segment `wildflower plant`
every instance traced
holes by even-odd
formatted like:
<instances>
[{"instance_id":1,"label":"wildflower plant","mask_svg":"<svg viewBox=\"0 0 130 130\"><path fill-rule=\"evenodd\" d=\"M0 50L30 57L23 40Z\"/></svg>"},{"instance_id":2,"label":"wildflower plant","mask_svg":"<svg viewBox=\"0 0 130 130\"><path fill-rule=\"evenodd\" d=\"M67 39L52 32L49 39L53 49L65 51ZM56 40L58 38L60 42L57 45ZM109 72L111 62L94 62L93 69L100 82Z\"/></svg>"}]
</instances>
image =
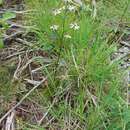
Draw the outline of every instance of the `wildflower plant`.
<instances>
[{"instance_id":1,"label":"wildflower plant","mask_svg":"<svg viewBox=\"0 0 130 130\"><path fill-rule=\"evenodd\" d=\"M128 107L125 101L125 97L122 93L122 89L124 92L124 84L122 80L124 73L122 75L118 65L119 61L115 61L111 62L110 56L116 49L115 43L108 43L108 37L105 37L108 31L104 33L105 28L105 24L101 17L105 19L109 16L102 16L105 10L101 11L98 15L100 17L93 18L91 13L93 12L90 5L86 5L75 3L76 0L36 0L34 3L34 0L29 0L33 6L34 10L29 16L31 19L31 25L34 25L33 30L36 34L40 49L49 50L54 57L54 65L53 63L48 67L43 67L43 73L47 75L48 79L48 90L43 94L46 101L43 106L50 109L47 113L54 118L54 122L57 122L58 128L56 129L64 129L68 128L67 123L74 129L75 129L73 125L77 123L76 129L82 130L91 129L89 130L110 129L125 129L129 128L128 124L129 120L126 114ZM58 94L58 99L55 105L50 108L48 104L52 98L56 97ZM99 0L96 5L101 4ZM44 94L49 95L47 98ZM54 126L53 122L51 125Z\"/></svg>"},{"instance_id":2,"label":"wildflower plant","mask_svg":"<svg viewBox=\"0 0 130 130\"><path fill-rule=\"evenodd\" d=\"M87 38L87 34L86 32L87 24L88 23L83 23L86 18L88 14L88 12L79 5L75 4L71 1L60 1L54 0L50 2L49 0L49 2L45 0L42 0L36 4L32 1L33 6L35 6L35 9L32 16L33 18L32 23L34 23L36 31L35 29L35 31L40 38L39 45L45 48L49 49L53 48L60 49L58 48L62 46L62 48L67 48L73 43L77 44L80 42L76 40L78 40ZM85 28L81 25L84 24L86 25L86 27ZM81 15L84 14L85 14L85 16ZM89 26L88 28L87 30L89 30ZM78 37L76 36L79 35Z\"/></svg>"}]
</instances>

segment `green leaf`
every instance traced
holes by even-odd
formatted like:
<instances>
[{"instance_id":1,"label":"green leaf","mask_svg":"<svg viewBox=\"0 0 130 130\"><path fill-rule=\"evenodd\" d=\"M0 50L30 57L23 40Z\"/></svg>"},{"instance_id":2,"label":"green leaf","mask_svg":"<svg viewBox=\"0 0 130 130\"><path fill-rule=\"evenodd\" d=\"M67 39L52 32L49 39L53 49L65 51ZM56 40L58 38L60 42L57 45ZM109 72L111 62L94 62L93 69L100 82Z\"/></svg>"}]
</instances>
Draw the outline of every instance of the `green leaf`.
<instances>
[{"instance_id":1,"label":"green leaf","mask_svg":"<svg viewBox=\"0 0 130 130\"><path fill-rule=\"evenodd\" d=\"M0 48L1 50L4 46L4 44L2 38L0 38Z\"/></svg>"},{"instance_id":2,"label":"green leaf","mask_svg":"<svg viewBox=\"0 0 130 130\"><path fill-rule=\"evenodd\" d=\"M3 0L0 0L0 5L4 4L3 3Z\"/></svg>"},{"instance_id":3,"label":"green leaf","mask_svg":"<svg viewBox=\"0 0 130 130\"><path fill-rule=\"evenodd\" d=\"M8 23L0 19L0 24L2 27L0 29L4 29L4 30L9 28L9 27Z\"/></svg>"},{"instance_id":4,"label":"green leaf","mask_svg":"<svg viewBox=\"0 0 130 130\"><path fill-rule=\"evenodd\" d=\"M1 18L5 21L16 17L16 14L12 12L8 12L10 11L6 12L3 14L3 18Z\"/></svg>"},{"instance_id":5,"label":"green leaf","mask_svg":"<svg viewBox=\"0 0 130 130\"><path fill-rule=\"evenodd\" d=\"M124 122L126 123L130 123L130 112L129 108L125 108L122 115L123 115Z\"/></svg>"}]
</instances>

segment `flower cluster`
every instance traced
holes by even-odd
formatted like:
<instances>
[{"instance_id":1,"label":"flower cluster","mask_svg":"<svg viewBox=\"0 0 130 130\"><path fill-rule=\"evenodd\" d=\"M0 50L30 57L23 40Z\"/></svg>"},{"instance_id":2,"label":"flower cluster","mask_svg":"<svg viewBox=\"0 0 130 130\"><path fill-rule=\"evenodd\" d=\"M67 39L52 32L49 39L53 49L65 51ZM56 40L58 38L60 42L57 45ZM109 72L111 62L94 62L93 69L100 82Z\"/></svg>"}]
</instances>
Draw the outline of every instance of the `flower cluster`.
<instances>
[{"instance_id":1,"label":"flower cluster","mask_svg":"<svg viewBox=\"0 0 130 130\"><path fill-rule=\"evenodd\" d=\"M80 28L80 26L75 22L70 24L70 29L79 30ZM56 31L58 30L59 26L60 25L52 25L50 28L51 30Z\"/></svg>"},{"instance_id":2,"label":"flower cluster","mask_svg":"<svg viewBox=\"0 0 130 130\"><path fill-rule=\"evenodd\" d=\"M61 13L63 9L64 10L65 10L65 6L62 7L58 9L53 10L52 12L55 16Z\"/></svg>"},{"instance_id":3,"label":"flower cluster","mask_svg":"<svg viewBox=\"0 0 130 130\"><path fill-rule=\"evenodd\" d=\"M82 6L83 4L81 0L62 0L66 3L73 3L74 5L74 3L79 5Z\"/></svg>"},{"instance_id":4,"label":"flower cluster","mask_svg":"<svg viewBox=\"0 0 130 130\"><path fill-rule=\"evenodd\" d=\"M75 30L79 30L80 26L75 22L70 24L70 28Z\"/></svg>"},{"instance_id":5,"label":"flower cluster","mask_svg":"<svg viewBox=\"0 0 130 130\"><path fill-rule=\"evenodd\" d=\"M66 7L64 6L58 9L53 10L52 13L54 16L55 16L62 13L62 11L66 9L71 12L72 12L76 11L77 7L73 5L69 5Z\"/></svg>"},{"instance_id":6,"label":"flower cluster","mask_svg":"<svg viewBox=\"0 0 130 130\"><path fill-rule=\"evenodd\" d=\"M58 30L59 26L60 25L52 25L50 28L51 30L56 31Z\"/></svg>"},{"instance_id":7,"label":"flower cluster","mask_svg":"<svg viewBox=\"0 0 130 130\"><path fill-rule=\"evenodd\" d=\"M53 15L56 16L62 13L62 11L65 11L63 10L70 12L74 12L79 8L77 6L73 4L72 0L64 0L65 3L66 1L66 6L61 7L57 9L54 9L52 12ZM80 27L76 22L72 22L74 23L71 23L68 25L70 29L73 29L75 31L80 29ZM52 31L58 31L58 30L60 26L55 24L53 25L51 25L50 28ZM69 39L73 38L70 36L72 35L67 34L66 35L65 33L64 38Z\"/></svg>"},{"instance_id":8,"label":"flower cluster","mask_svg":"<svg viewBox=\"0 0 130 130\"><path fill-rule=\"evenodd\" d=\"M68 2L69 3L73 1L71 0L64 0L64 2Z\"/></svg>"},{"instance_id":9,"label":"flower cluster","mask_svg":"<svg viewBox=\"0 0 130 130\"><path fill-rule=\"evenodd\" d=\"M55 16L61 13L61 10L59 9L55 9L53 12L53 13Z\"/></svg>"},{"instance_id":10,"label":"flower cluster","mask_svg":"<svg viewBox=\"0 0 130 130\"><path fill-rule=\"evenodd\" d=\"M70 12L75 11L76 11L76 6L72 5L68 5L67 8Z\"/></svg>"}]
</instances>

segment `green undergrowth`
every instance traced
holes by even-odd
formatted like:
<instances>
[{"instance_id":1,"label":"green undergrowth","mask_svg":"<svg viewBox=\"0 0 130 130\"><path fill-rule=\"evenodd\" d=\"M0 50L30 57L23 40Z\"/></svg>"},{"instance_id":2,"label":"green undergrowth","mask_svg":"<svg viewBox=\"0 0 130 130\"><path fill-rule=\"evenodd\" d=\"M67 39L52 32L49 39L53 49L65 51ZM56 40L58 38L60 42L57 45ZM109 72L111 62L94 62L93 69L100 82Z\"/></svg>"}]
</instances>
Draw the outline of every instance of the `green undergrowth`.
<instances>
[{"instance_id":1,"label":"green undergrowth","mask_svg":"<svg viewBox=\"0 0 130 130\"><path fill-rule=\"evenodd\" d=\"M0 115L4 113L2 112L5 112L5 110L7 107L7 103L10 102L11 102L13 95L12 97L13 93L11 85L11 79L10 70L6 67L0 65L0 92L1 100L0 105L1 103L0 111Z\"/></svg>"},{"instance_id":2,"label":"green undergrowth","mask_svg":"<svg viewBox=\"0 0 130 130\"><path fill-rule=\"evenodd\" d=\"M115 2L110 0L109 2L99 0L96 4L96 17L93 17L93 15L95 8L91 2L86 2L82 7L72 2L65 3L59 0L29 0L27 3L27 9L32 10L31 13L26 14L26 24L30 25L30 31L36 34L36 46L44 51L48 52L54 59L52 63L47 67L43 67L43 74L48 77L48 84L47 88L40 92L38 99L36 93L31 97L48 110L48 117L52 117L53 121L46 127L44 123L41 125L46 129L56 130L60 129L67 130L129 130L130 126L130 111L126 99L126 84L123 80L126 71L120 69L119 65L120 61L111 61L111 55L117 51L117 44L116 40L111 40L111 36L115 35L119 28L119 22L128 22L128 14L129 4L127 0L122 0Z\"/></svg>"}]
</instances>

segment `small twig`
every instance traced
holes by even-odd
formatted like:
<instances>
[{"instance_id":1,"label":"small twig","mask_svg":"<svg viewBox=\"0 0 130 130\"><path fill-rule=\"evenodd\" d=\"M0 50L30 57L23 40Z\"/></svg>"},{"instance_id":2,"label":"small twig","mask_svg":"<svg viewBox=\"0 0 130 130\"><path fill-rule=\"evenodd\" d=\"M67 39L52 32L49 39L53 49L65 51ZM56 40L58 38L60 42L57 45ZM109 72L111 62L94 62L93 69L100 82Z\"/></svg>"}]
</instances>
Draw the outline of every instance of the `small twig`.
<instances>
[{"instance_id":1,"label":"small twig","mask_svg":"<svg viewBox=\"0 0 130 130\"><path fill-rule=\"evenodd\" d=\"M21 65L21 58L19 54L19 61L16 71L14 73L14 77L13 75L14 79L18 79L17 74L18 71Z\"/></svg>"},{"instance_id":2,"label":"small twig","mask_svg":"<svg viewBox=\"0 0 130 130\"><path fill-rule=\"evenodd\" d=\"M47 78L44 78L41 82L32 88L21 100L13 107L0 119L0 123L14 110L28 97L34 90L47 80Z\"/></svg>"},{"instance_id":3,"label":"small twig","mask_svg":"<svg viewBox=\"0 0 130 130\"><path fill-rule=\"evenodd\" d=\"M124 41L120 41L121 44L125 46L130 47L130 44L129 43Z\"/></svg>"},{"instance_id":4,"label":"small twig","mask_svg":"<svg viewBox=\"0 0 130 130\"><path fill-rule=\"evenodd\" d=\"M17 52L4 58L4 60L10 59L11 58L22 54L26 52L24 51L20 51L22 52Z\"/></svg>"},{"instance_id":5,"label":"small twig","mask_svg":"<svg viewBox=\"0 0 130 130\"><path fill-rule=\"evenodd\" d=\"M15 32L14 34L8 36L8 34L4 39L4 43L7 43L11 41L24 33L24 31L17 31L19 32Z\"/></svg>"},{"instance_id":6,"label":"small twig","mask_svg":"<svg viewBox=\"0 0 130 130\"><path fill-rule=\"evenodd\" d=\"M45 67L47 67L51 65L52 64L48 64L43 66L42 66L33 70L32 69L32 73L34 73L41 70Z\"/></svg>"},{"instance_id":7,"label":"small twig","mask_svg":"<svg viewBox=\"0 0 130 130\"><path fill-rule=\"evenodd\" d=\"M37 116L38 112L33 104L31 105L33 106L31 106L33 110L33 114L36 121L37 123L38 121Z\"/></svg>"},{"instance_id":8,"label":"small twig","mask_svg":"<svg viewBox=\"0 0 130 130\"><path fill-rule=\"evenodd\" d=\"M15 111L12 111L11 113L7 118L5 126L5 130L14 130L15 128L14 123Z\"/></svg>"},{"instance_id":9,"label":"small twig","mask_svg":"<svg viewBox=\"0 0 130 130\"><path fill-rule=\"evenodd\" d=\"M29 71L31 79L31 80L35 79L33 77L31 64L29 64ZM26 57L28 61L29 60L28 53L26 53ZM34 83L34 85L35 85L35 84Z\"/></svg>"},{"instance_id":10,"label":"small twig","mask_svg":"<svg viewBox=\"0 0 130 130\"><path fill-rule=\"evenodd\" d=\"M15 41L16 41L27 46L32 46L32 44L28 42L27 41L20 38L16 38Z\"/></svg>"},{"instance_id":11,"label":"small twig","mask_svg":"<svg viewBox=\"0 0 130 130\"><path fill-rule=\"evenodd\" d=\"M75 125L76 125L75 130L80 129L78 128L82 129L79 125L80 123L78 121L78 124L76 120Z\"/></svg>"},{"instance_id":12,"label":"small twig","mask_svg":"<svg viewBox=\"0 0 130 130\"><path fill-rule=\"evenodd\" d=\"M33 80L27 79L23 79L26 81L28 81L26 82L32 85L35 85L41 82L39 81L34 80L32 79Z\"/></svg>"},{"instance_id":13,"label":"small twig","mask_svg":"<svg viewBox=\"0 0 130 130\"><path fill-rule=\"evenodd\" d=\"M33 59L30 59L25 65L17 70L17 72L19 75L20 76L24 69L25 70L28 66L29 64L33 62Z\"/></svg>"}]
</instances>

